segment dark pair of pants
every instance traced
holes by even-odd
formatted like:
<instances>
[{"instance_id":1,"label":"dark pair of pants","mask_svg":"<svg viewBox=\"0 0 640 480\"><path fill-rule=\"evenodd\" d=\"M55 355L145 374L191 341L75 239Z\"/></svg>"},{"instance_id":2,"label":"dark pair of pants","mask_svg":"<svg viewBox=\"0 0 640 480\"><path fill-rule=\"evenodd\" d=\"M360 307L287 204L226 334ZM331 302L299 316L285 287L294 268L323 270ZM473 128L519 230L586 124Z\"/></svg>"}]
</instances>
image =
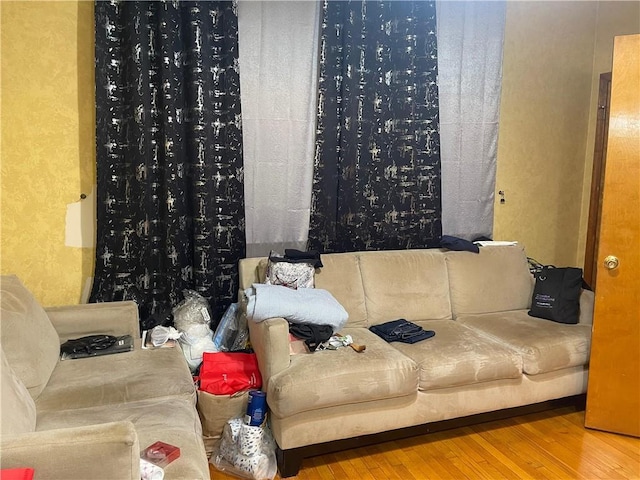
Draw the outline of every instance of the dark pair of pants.
<instances>
[{"instance_id":1,"label":"dark pair of pants","mask_svg":"<svg viewBox=\"0 0 640 480\"><path fill-rule=\"evenodd\" d=\"M372 326L368 329L388 342L395 342L395 341L412 344L432 337L436 334L431 330L425 330L421 327L404 319L399 319L377 325Z\"/></svg>"}]
</instances>

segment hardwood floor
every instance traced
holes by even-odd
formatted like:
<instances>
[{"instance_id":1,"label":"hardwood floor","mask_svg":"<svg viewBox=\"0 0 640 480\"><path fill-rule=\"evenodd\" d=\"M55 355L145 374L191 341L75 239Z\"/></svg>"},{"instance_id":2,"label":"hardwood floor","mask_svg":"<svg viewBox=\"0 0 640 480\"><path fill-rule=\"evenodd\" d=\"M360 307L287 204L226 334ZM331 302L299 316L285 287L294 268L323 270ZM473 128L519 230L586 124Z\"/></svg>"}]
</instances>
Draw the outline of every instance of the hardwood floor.
<instances>
[{"instance_id":1,"label":"hardwood floor","mask_svg":"<svg viewBox=\"0 0 640 480\"><path fill-rule=\"evenodd\" d=\"M640 479L640 439L584 429L584 411L576 411L571 406L544 412L466 427L305 459L296 480L368 480L391 479L403 480L440 479L597 479ZM236 478L225 474L211 466L211 480L228 480Z\"/></svg>"}]
</instances>

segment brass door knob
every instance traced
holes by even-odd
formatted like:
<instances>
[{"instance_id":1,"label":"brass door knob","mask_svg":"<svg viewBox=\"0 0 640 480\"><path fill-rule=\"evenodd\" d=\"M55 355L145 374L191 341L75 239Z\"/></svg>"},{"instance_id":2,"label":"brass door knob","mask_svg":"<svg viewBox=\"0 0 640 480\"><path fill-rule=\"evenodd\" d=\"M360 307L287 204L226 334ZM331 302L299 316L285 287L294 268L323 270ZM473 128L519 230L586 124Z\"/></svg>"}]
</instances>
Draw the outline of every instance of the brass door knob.
<instances>
[{"instance_id":1,"label":"brass door knob","mask_svg":"<svg viewBox=\"0 0 640 480\"><path fill-rule=\"evenodd\" d=\"M616 256L610 255L604 259L604 265L608 270L612 270L617 268L619 265L619 260Z\"/></svg>"}]
</instances>

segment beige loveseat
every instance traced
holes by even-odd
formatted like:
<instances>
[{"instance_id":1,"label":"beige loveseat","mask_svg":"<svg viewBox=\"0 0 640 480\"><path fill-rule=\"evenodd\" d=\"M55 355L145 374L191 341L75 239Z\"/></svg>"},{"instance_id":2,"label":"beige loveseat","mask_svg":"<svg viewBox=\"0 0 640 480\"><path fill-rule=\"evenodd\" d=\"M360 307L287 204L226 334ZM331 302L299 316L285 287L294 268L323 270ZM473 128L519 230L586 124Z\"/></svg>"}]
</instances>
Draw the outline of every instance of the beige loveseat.
<instances>
[{"instance_id":1,"label":"beige loveseat","mask_svg":"<svg viewBox=\"0 0 640 480\"><path fill-rule=\"evenodd\" d=\"M195 407L196 391L183 355L178 348L144 350L140 348L137 306L131 301L43 309L15 276L3 276L0 280L1 299L0 328L2 390L0 456L2 468L30 467L35 469L35 478L51 480L140 479L140 451L158 440L180 447L181 456L165 468L165 479L209 479L208 466L202 438L200 421ZM117 335L131 334L136 340L134 351L112 355L72 360L59 361L60 344L68 339L98 333Z\"/></svg>"},{"instance_id":2,"label":"beige loveseat","mask_svg":"<svg viewBox=\"0 0 640 480\"><path fill-rule=\"evenodd\" d=\"M249 322L251 341L258 357L270 411L270 423L279 448L278 457L281 476L295 475L303 457L370 441L377 433L402 430L407 434L431 431L430 426L451 420L583 394L586 390L593 304L593 292L582 291L580 324L567 325L528 316L534 283L523 247L517 246L482 246L479 253L445 251L437 249L329 254L322 256L323 268L316 272L316 287L329 290L348 312L350 320L340 333L352 335L354 343L367 345L363 354L347 348L289 356L288 324L283 318L273 318L260 323ZM406 319L436 332L434 337L415 344L388 343L369 331L367 327L400 318ZM241 289L263 280L266 260L251 258L240 261ZM406 428L427 425L423 430ZM340 442L355 437L356 442Z\"/></svg>"}]
</instances>

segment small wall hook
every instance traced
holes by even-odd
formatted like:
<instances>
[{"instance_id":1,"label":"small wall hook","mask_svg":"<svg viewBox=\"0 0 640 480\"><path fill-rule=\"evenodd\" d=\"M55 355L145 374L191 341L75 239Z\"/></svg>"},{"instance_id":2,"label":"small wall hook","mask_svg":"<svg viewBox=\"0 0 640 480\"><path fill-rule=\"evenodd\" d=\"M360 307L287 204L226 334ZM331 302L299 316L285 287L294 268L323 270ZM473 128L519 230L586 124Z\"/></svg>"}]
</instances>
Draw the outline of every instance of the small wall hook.
<instances>
[{"instance_id":1,"label":"small wall hook","mask_svg":"<svg viewBox=\"0 0 640 480\"><path fill-rule=\"evenodd\" d=\"M501 198L500 199L500 204L504 204L505 202L505 192L503 190L499 190L499 192L498 193Z\"/></svg>"},{"instance_id":2,"label":"small wall hook","mask_svg":"<svg viewBox=\"0 0 640 480\"><path fill-rule=\"evenodd\" d=\"M87 195L83 193L81 193L80 196L80 200L83 200L87 198Z\"/></svg>"}]
</instances>

